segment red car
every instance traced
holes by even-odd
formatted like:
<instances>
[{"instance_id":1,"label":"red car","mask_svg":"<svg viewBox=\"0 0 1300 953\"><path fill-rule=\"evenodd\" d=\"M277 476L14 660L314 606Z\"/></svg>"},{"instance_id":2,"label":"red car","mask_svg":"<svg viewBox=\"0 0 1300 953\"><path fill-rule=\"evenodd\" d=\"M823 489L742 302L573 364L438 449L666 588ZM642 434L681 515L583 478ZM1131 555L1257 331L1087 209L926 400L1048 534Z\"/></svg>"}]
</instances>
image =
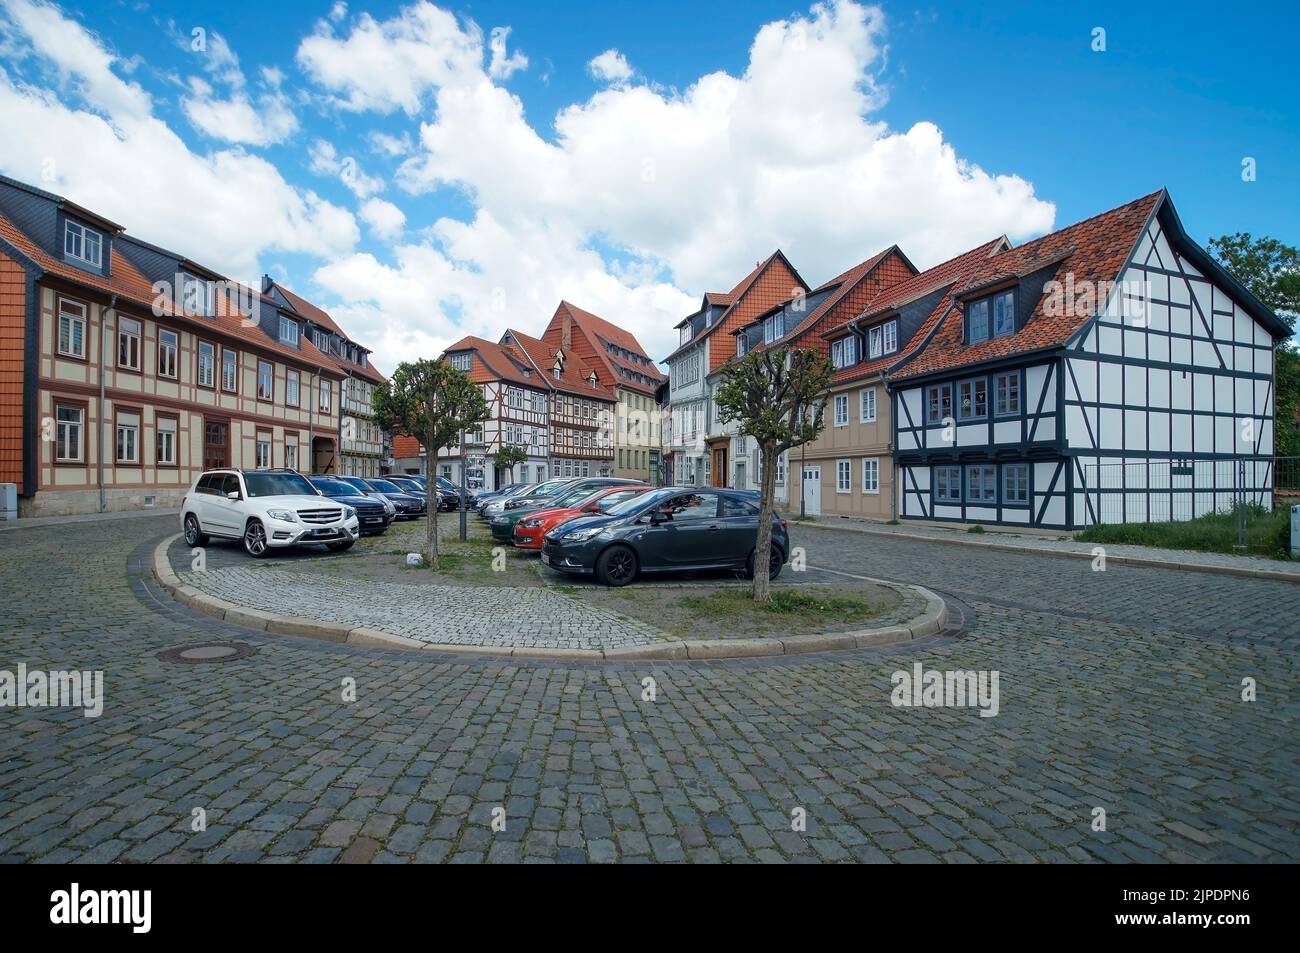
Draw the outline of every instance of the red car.
<instances>
[{"instance_id":1,"label":"red car","mask_svg":"<svg viewBox=\"0 0 1300 953\"><path fill-rule=\"evenodd\" d=\"M560 523L578 516L596 514L652 488L648 485L624 484L600 488L571 506L539 510L528 514L516 523L513 534L513 545L524 550L541 551L543 543L543 536L551 529Z\"/></svg>"}]
</instances>

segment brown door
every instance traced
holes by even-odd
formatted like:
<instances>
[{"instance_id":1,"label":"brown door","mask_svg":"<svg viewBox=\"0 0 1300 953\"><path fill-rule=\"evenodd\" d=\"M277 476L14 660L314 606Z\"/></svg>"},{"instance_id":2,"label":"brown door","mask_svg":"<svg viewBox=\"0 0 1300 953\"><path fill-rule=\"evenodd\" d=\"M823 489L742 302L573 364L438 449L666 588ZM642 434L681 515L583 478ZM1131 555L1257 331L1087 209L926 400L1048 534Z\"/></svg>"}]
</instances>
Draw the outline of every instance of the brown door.
<instances>
[{"instance_id":1,"label":"brown door","mask_svg":"<svg viewBox=\"0 0 1300 953\"><path fill-rule=\"evenodd\" d=\"M207 420L204 424L203 468L207 470L229 467L229 422Z\"/></svg>"},{"instance_id":2,"label":"brown door","mask_svg":"<svg viewBox=\"0 0 1300 953\"><path fill-rule=\"evenodd\" d=\"M715 487L726 487L728 474L727 465L728 452L726 447L720 447L713 450L712 471L711 485Z\"/></svg>"}]
</instances>

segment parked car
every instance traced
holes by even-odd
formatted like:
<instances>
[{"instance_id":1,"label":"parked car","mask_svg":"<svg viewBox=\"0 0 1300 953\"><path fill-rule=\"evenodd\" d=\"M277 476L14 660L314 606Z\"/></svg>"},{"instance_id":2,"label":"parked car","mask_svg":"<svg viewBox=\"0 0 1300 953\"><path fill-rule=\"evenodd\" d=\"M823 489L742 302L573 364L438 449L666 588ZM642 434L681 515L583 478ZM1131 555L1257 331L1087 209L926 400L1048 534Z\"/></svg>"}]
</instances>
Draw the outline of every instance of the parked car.
<instances>
[{"instance_id":1,"label":"parked car","mask_svg":"<svg viewBox=\"0 0 1300 953\"><path fill-rule=\"evenodd\" d=\"M603 486L626 485L636 484L640 482L632 479L608 477L583 477L566 479L561 481L552 481L553 485L544 484L528 492L514 496L507 500L504 505L505 510L516 509L524 507L535 507L540 504L547 504L574 490L595 489Z\"/></svg>"},{"instance_id":2,"label":"parked car","mask_svg":"<svg viewBox=\"0 0 1300 953\"><path fill-rule=\"evenodd\" d=\"M481 515L489 519L503 511L508 502L539 492L550 493L570 481L560 480L554 480L536 484L530 484L525 487L491 500L481 509Z\"/></svg>"},{"instance_id":3,"label":"parked car","mask_svg":"<svg viewBox=\"0 0 1300 953\"><path fill-rule=\"evenodd\" d=\"M515 524L525 516L539 510L573 505L590 495L593 491L611 486L640 485L635 481L617 478L584 478L567 484L556 493L538 497L528 494L506 500L503 510L490 518L489 522L494 540L502 542L512 541Z\"/></svg>"},{"instance_id":4,"label":"parked car","mask_svg":"<svg viewBox=\"0 0 1300 953\"><path fill-rule=\"evenodd\" d=\"M760 508L749 494L724 489L677 486L655 489L619 503L604 515L580 517L564 522L543 537L542 562L561 573L592 574L604 585L621 586L631 583L640 573L713 569L738 569L752 576ZM789 554L787 523L774 513L769 572L776 579Z\"/></svg>"},{"instance_id":5,"label":"parked car","mask_svg":"<svg viewBox=\"0 0 1300 953\"><path fill-rule=\"evenodd\" d=\"M368 486L388 499L396 508L396 518L410 520L426 515L427 507L425 500L421 497L404 491L390 481L383 479L372 479L364 481Z\"/></svg>"},{"instance_id":6,"label":"parked car","mask_svg":"<svg viewBox=\"0 0 1300 953\"><path fill-rule=\"evenodd\" d=\"M303 476L291 470L248 471L236 469L222 469L202 472L181 502L180 519L187 546L204 546L213 538L240 540L246 553L256 558L266 556L271 549L280 549L304 544L324 544L336 552L351 548L360 533L357 511L353 506L326 498Z\"/></svg>"},{"instance_id":7,"label":"parked car","mask_svg":"<svg viewBox=\"0 0 1300 953\"><path fill-rule=\"evenodd\" d=\"M308 479L313 487L324 496L341 503L351 506L356 510L362 535L376 535L384 533L392 521L396 509L385 505L386 502L361 493L352 485L340 479L326 476L313 476Z\"/></svg>"},{"instance_id":8,"label":"parked car","mask_svg":"<svg viewBox=\"0 0 1300 953\"><path fill-rule=\"evenodd\" d=\"M355 488L359 494L375 499L384 505L389 518L390 524L397 514L397 510L394 504L383 494L371 487L364 478L357 477L327 474L314 474L311 478L319 477L338 480Z\"/></svg>"},{"instance_id":9,"label":"parked car","mask_svg":"<svg viewBox=\"0 0 1300 953\"><path fill-rule=\"evenodd\" d=\"M488 503L523 490L536 484L518 483L513 483L494 491L482 491L471 496L471 506L480 511Z\"/></svg>"},{"instance_id":10,"label":"parked car","mask_svg":"<svg viewBox=\"0 0 1300 953\"><path fill-rule=\"evenodd\" d=\"M564 521L585 515L596 515L606 512L619 503L645 492L651 488L647 485L605 487L592 491L581 491L576 501L569 503L558 502L555 507L546 507L526 513L513 525L513 543L518 548L530 551L538 551L542 549L544 535Z\"/></svg>"},{"instance_id":11,"label":"parked car","mask_svg":"<svg viewBox=\"0 0 1300 953\"><path fill-rule=\"evenodd\" d=\"M396 486L401 491L416 497L425 502L427 507L429 500L429 495L425 487L415 480L409 477L396 475L390 475L384 479ZM434 506L438 505L438 498L435 491L434 500Z\"/></svg>"},{"instance_id":12,"label":"parked car","mask_svg":"<svg viewBox=\"0 0 1300 953\"><path fill-rule=\"evenodd\" d=\"M451 495L451 505L446 508L450 510L459 510L463 501L468 509L470 503L470 493L466 489L457 486L444 477L436 477L436 484L440 495Z\"/></svg>"}]
</instances>

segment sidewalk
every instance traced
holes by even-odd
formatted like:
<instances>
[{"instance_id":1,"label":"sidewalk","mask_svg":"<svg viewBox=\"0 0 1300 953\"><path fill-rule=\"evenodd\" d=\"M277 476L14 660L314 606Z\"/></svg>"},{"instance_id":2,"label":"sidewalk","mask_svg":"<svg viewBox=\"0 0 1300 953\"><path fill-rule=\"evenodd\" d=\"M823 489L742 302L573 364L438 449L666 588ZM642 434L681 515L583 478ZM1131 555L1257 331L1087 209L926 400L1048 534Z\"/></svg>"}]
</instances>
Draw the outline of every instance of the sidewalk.
<instances>
[{"instance_id":1,"label":"sidewalk","mask_svg":"<svg viewBox=\"0 0 1300 953\"><path fill-rule=\"evenodd\" d=\"M1056 530L986 528L983 534L969 534L967 524L902 523L895 525L845 517L816 517L808 521L792 521L792 526L853 532L1014 552L1036 553L1071 558L1092 559L1099 544L1075 541L1070 533ZM1300 584L1300 560L1290 561L1130 545L1104 545L1107 563L1273 579Z\"/></svg>"},{"instance_id":2,"label":"sidewalk","mask_svg":"<svg viewBox=\"0 0 1300 953\"><path fill-rule=\"evenodd\" d=\"M23 518L16 520L0 520L0 531L35 528L75 523L109 521L138 518L170 517L176 521L179 517L179 509L154 507L154 508L76 515Z\"/></svg>"}]
</instances>

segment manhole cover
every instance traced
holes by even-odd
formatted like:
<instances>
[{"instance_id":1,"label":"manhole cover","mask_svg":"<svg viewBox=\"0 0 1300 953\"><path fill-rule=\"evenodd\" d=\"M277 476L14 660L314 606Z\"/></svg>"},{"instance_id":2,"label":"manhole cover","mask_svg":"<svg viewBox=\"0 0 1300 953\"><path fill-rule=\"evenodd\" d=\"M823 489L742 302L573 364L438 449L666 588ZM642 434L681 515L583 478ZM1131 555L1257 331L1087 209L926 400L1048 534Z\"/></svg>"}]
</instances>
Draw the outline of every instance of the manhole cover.
<instances>
[{"instance_id":1,"label":"manhole cover","mask_svg":"<svg viewBox=\"0 0 1300 953\"><path fill-rule=\"evenodd\" d=\"M245 657L257 652L257 648L247 643L237 642L220 642L174 648L158 653L157 658L167 662L186 664L200 664L222 662Z\"/></svg>"}]
</instances>

